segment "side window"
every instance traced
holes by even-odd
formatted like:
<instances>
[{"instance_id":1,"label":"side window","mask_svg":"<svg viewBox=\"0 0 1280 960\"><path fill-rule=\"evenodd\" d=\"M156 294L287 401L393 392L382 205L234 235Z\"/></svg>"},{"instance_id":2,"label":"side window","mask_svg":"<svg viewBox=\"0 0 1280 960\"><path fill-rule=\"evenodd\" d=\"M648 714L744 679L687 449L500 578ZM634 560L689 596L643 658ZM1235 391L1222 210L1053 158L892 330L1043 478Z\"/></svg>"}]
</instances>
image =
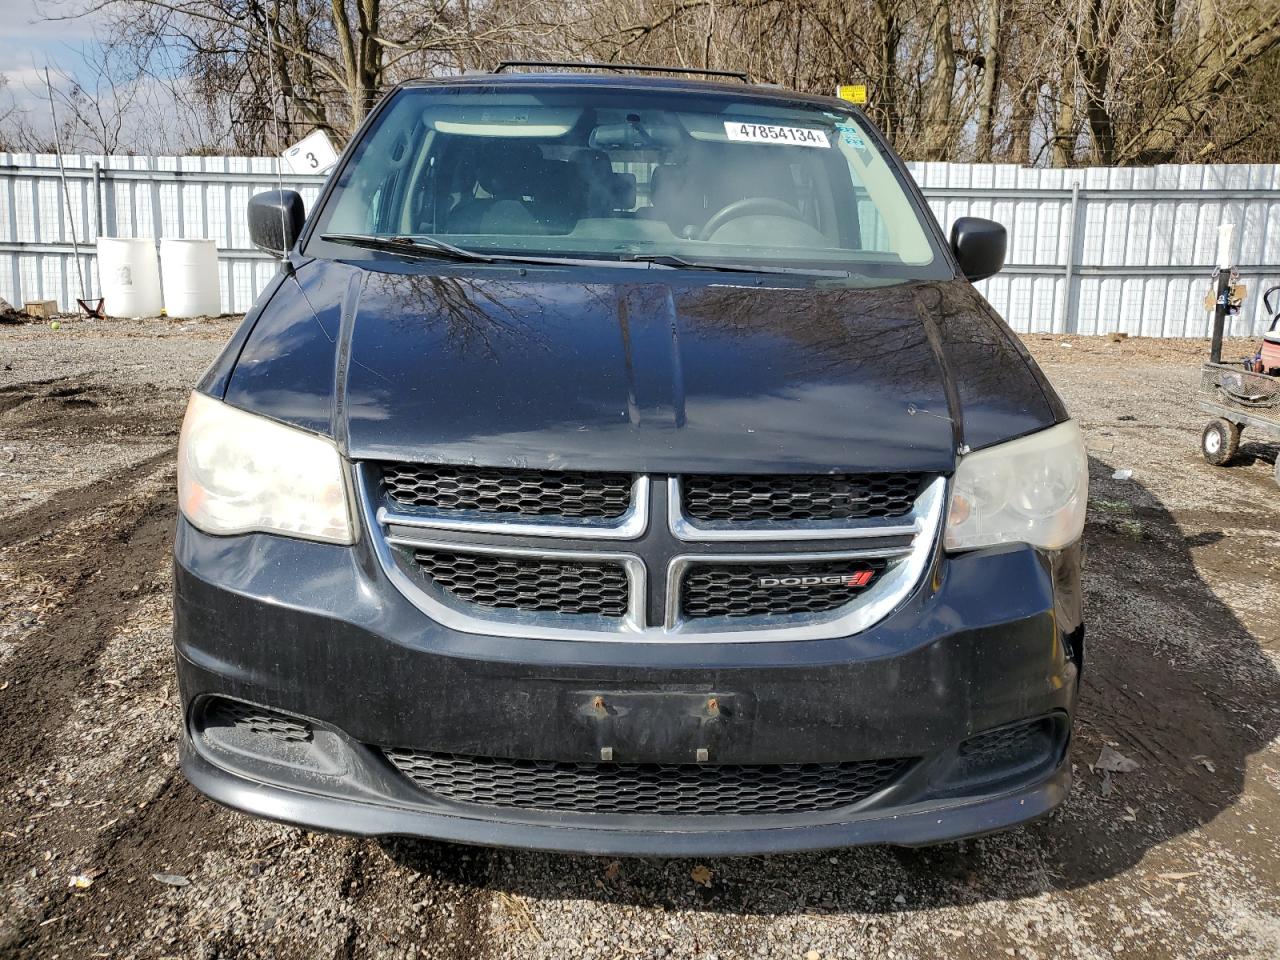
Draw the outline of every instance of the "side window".
<instances>
[{"instance_id":1,"label":"side window","mask_svg":"<svg viewBox=\"0 0 1280 960\"><path fill-rule=\"evenodd\" d=\"M864 186L858 184L854 186L857 206L859 232L862 239L862 249L877 252L894 252L886 222L878 207L873 203Z\"/></svg>"},{"instance_id":2,"label":"side window","mask_svg":"<svg viewBox=\"0 0 1280 960\"><path fill-rule=\"evenodd\" d=\"M839 185L832 184L833 168L827 156L808 153L788 164L795 203L808 224L820 231L832 246L857 249L857 222L853 217L843 214L834 198L839 192Z\"/></svg>"},{"instance_id":3,"label":"side window","mask_svg":"<svg viewBox=\"0 0 1280 960\"><path fill-rule=\"evenodd\" d=\"M848 174L856 214L851 225L855 240L852 246L856 249L872 252L889 253L893 252L890 236L882 212L873 200L866 186L853 169L849 167Z\"/></svg>"},{"instance_id":4,"label":"side window","mask_svg":"<svg viewBox=\"0 0 1280 960\"><path fill-rule=\"evenodd\" d=\"M398 232L397 223L403 205L402 172L397 169L388 174L380 183L370 203L368 218L372 232L381 233L391 233Z\"/></svg>"},{"instance_id":5,"label":"side window","mask_svg":"<svg viewBox=\"0 0 1280 960\"><path fill-rule=\"evenodd\" d=\"M653 171L658 164L651 162L631 162L623 165L622 170L635 176L636 196L637 200L636 204L637 209L653 207L651 183Z\"/></svg>"},{"instance_id":6,"label":"side window","mask_svg":"<svg viewBox=\"0 0 1280 960\"><path fill-rule=\"evenodd\" d=\"M807 169L806 165L799 162L792 162L789 166L794 190L795 204L807 222L816 227L820 227L818 212L815 208L813 188L813 178L811 170Z\"/></svg>"},{"instance_id":7,"label":"side window","mask_svg":"<svg viewBox=\"0 0 1280 960\"><path fill-rule=\"evenodd\" d=\"M634 153L626 153L619 155L611 153L610 162L613 176L611 186L614 208L613 215L626 217L633 214L641 204L639 179L642 174L647 177L648 164L634 161Z\"/></svg>"}]
</instances>

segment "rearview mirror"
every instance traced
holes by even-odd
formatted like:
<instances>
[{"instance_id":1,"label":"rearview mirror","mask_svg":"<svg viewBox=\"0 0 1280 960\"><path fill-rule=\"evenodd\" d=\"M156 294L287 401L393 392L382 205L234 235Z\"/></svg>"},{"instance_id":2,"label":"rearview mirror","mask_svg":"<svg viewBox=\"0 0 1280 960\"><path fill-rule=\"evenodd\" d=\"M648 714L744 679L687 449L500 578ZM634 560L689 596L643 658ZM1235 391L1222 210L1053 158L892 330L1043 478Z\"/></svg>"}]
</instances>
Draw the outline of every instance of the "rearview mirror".
<instances>
[{"instance_id":1,"label":"rearview mirror","mask_svg":"<svg viewBox=\"0 0 1280 960\"><path fill-rule=\"evenodd\" d=\"M1004 264L1007 250L1007 231L1001 224L987 219L972 217L960 217L953 224L950 237L951 247L963 273L969 281L978 281L989 277L1000 271Z\"/></svg>"},{"instance_id":2,"label":"rearview mirror","mask_svg":"<svg viewBox=\"0 0 1280 960\"><path fill-rule=\"evenodd\" d=\"M248 202L248 218L250 239L254 246L279 258L284 258L297 240L304 222L304 205L299 193L289 190L273 190L254 195Z\"/></svg>"}]
</instances>

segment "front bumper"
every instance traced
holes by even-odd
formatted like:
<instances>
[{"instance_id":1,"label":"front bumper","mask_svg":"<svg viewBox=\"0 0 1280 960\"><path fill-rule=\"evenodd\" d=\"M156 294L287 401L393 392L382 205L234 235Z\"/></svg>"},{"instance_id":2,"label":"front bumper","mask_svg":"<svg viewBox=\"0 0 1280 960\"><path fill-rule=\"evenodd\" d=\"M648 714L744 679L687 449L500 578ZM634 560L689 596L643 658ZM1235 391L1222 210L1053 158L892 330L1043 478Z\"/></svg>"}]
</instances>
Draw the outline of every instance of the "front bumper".
<instances>
[{"instance_id":1,"label":"front bumper","mask_svg":"<svg viewBox=\"0 0 1280 960\"><path fill-rule=\"evenodd\" d=\"M219 802L261 816L326 830L368 835L416 835L474 843L608 854L741 854L877 843L924 844L999 830L1046 813L1064 798L1070 780L1066 753L1080 664L1080 630L1062 615L1061 593L1076 590L1078 553L1050 556L1019 546L939 559L927 580L896 612L870 630L838 640L670 645L488 637L452 631L430 621L391 585L366 543L348 549L264 535L211 538L180 520L175 547L175 646L186 724L181 766L192 783ZM618 763L692 763L699 749L709 764L825 764L884 758L911 758L905 774L858 803L834 809L764 815L673 816L554 811L461 802L423 790L386 760L390 747L461 755L593 763L608 749ZM224 697L299 718L317 732L308 747L229 753L200 729L204 704ZM958 774L960 745L975 734L1043 717L1053 741L1036 755L977 778ZM733 707L710 719L684 707L713 699ZM618 701L623 711L588 708Z\"/></svg>"}]
</instances>

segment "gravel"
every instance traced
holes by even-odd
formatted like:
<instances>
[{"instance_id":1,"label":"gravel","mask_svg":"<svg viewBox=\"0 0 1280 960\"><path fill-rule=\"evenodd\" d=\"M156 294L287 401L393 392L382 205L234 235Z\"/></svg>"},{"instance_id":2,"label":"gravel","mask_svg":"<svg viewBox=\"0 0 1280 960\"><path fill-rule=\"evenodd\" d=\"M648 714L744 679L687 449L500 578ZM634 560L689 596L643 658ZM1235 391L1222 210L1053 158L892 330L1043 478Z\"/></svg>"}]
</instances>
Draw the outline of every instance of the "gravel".
<instances>
[{"instance_id":1,"label":"gravel","mask_svg":"<svg viewBox=\"0 0 1280 960\"><path fill-rule=\"evenodd\" d=\"M769 858L640 860L557 856L404 840L372 841L311 833L238 815L204 800L176 773L177 708L169 643L173 449L186 392L235 327L226 320L66 323L57 332L39 324L0 326L0 766L0 957L387 958L713 958L1272 957L1280 955L1280 673L1280 494L1270 477L1278 446L1247 437L1239 465L1212 469L1198 457L1198 435L1205 419L1193 402L1204 342L1038 336L1024 338L1084 426L1093 463L1086 580L1089 653L1073 755L1077 782L1065 807L1038 823L1000 835L919 850L872 848ZM1092 770L1105 747L1138 765L1123 772ZM1231 341L1227 356L1244 354L1248 341Z\"/></svg>"}]
</instances>

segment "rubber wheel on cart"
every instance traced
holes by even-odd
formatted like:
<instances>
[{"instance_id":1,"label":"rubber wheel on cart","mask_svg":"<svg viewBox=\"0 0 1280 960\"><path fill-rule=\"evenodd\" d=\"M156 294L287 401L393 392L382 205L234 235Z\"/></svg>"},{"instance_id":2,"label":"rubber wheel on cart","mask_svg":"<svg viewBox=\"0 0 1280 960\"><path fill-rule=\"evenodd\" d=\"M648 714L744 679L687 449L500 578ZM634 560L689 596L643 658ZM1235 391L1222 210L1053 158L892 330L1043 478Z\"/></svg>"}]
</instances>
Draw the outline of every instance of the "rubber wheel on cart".
<instances>
[{"instance_id":1,"label":"rubber wheel on cart","mask_svg":"<svg viewBox=\"0 0 1280 960\"><path fill-rule=\"evenodd\" d=\"M1238 451L1241 432L1239 426L1223 418L1219 418L1209 422L1203 430L1201 446L1202 453L1206 461L1213 465L1224 466L1230 463L1235 457Z\"/></svg>"}]
</instances>

